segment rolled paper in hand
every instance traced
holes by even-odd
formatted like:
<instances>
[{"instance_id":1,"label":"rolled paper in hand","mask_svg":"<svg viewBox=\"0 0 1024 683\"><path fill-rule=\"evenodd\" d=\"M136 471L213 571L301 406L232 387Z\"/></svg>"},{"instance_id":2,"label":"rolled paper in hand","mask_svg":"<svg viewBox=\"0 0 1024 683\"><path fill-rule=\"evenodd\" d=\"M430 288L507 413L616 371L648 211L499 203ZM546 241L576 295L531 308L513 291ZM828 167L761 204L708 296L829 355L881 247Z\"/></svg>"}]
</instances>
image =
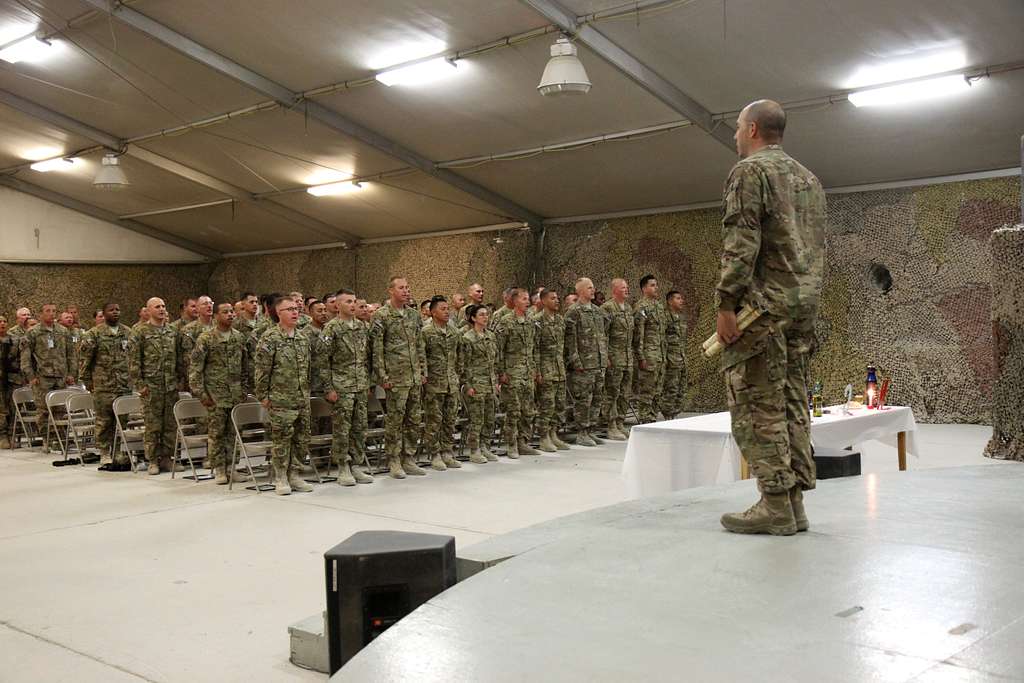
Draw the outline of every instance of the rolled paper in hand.
<instances>
[{"instance_id":1,"label":"rolled paper in hand","mask_svg":"<svg viewBox=\"0 0 1024 683\"><path fill-rule=\"evenodd\" d=\"M746 329L762 315L762 312L747 305L737 314L737 324L738 328L741 333ZM704 350L704 355L708 358L712 358L723 350L724 346L718 339L717 332L704 342L703 346Z\"/></svg>"}]
</instances>

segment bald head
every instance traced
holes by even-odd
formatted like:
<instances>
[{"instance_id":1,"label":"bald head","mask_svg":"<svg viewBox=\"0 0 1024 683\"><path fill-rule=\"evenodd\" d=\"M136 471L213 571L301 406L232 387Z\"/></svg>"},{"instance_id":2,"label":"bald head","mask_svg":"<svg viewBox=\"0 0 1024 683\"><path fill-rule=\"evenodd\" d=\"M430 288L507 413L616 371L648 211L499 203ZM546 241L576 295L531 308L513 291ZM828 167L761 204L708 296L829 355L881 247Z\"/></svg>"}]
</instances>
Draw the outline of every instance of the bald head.
<instances>
[{"instance_id":1,"label":"bald head","mask_svg":"<svg viewBox=\"0 0 1024 683\"><path fill-rule=\"evenodd\" d=\"M741 111L737 121L737 129L735 137L737 144L737 151L742 159L768 145L781 143L783 138L786 125L786 115L781 105L775 101L764 99L750 103Z\"/></svg>"},{"instance_id":2,"label":"bald head","mask_svg":"<svg viewBox=\"0 0 1024 683\"><path fill-rule=\"evenodd\" d=\"M167 312L164 300L158 297L153 297L148 300L146 306L149 312L149 323L159 326L163 325L167 317Z\"/></svg>"}]
</instances>

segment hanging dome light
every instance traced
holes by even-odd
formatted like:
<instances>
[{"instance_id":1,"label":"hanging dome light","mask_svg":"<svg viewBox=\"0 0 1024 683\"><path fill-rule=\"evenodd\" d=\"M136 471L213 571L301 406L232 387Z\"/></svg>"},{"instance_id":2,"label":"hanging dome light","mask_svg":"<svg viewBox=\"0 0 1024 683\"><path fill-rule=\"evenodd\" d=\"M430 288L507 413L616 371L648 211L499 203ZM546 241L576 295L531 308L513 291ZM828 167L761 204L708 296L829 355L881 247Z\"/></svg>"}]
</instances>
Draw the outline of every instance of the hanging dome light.
<instances>
[{"instance_id":1,"label":"hanging dome light","mask_svg":"<svg viewBox=\"0 0 1024 683\"><path fill-rule=\"evenodd\" d=\"M101 161L101 166L93 182L94 187L105 190L119 190L124 188L130 184L124 172L120 166L118 155L107 153Z\"/></svg>"},{"instance_id":2,"label":"hanging dome light","mask_svg":"<svg viewBox=\"0 0 1024 683\"><path fill-rule=\"evenodd\" d=\"M542 95L578 95L585 94L591 89L591 84L584 67L577 55L577 47L564 36L557 39L550 49L551 56L544 70L538 89Z\"/></svg>"}]
</instances>

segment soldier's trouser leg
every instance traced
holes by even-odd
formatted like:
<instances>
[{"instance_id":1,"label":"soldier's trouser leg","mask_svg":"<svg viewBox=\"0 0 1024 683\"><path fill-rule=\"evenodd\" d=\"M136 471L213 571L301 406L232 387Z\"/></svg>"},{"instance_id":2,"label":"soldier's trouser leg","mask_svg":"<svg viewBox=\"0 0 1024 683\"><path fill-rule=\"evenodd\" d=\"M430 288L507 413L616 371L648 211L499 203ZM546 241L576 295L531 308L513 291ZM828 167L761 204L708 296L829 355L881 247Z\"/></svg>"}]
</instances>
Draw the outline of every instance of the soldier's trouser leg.
<instances>
[{"instance_id":1,"label":"soldier's trouser leg","mask_svg":"<svg viewBox=\"0 0 1024 683\"><path fill-rule=\"evenodd\" d=\"M455 395L451 393L441 393L427 392L424 396L424 426L423 431L424 437L425 455L431 458L450 448L452 443L456 408Z\"/></svg>"},{"instance_id":2,"label":"soldier's trouser leg","mask_svg":"<svg viewBox=\"0 0 1024 683\"><path fill-rule=\"evenodd\" d=\"M293 451L295 447L296 433L300 428L299 410L293 409L277 408L272 406L268 411L270 427L270 436L272 444L271 453L271 463L273 471L275 477L279 476L286 477L293 458Z\"/></svg>"},{"instance_id":3,"label":"soldier's trouser leg","mask_svg":"<svg viewBox=\"0 0 1024 683\"><path fill-rule=\"evenodd\" d=\"M744 332L740 340L730 347L723 362L729 363L724 372L734 438L762 490L772 494L786 492L797 483L791 460L785 389L787 369L786 341L778 322L763 316Z\"/></svg>"},{"instance_id":4,"label":"soldier's trouser leg","mask_svg":"<svg viewBox=\"0 0 1024 683\"><path fill-rule=\"evenodd\" d=\"M633 394L632 387L632 380L633 370L631 367L623 368L623 378L617 400L616 415L617 422L621 424L627 416L631 415L632 411L629 404Z\"/></svg>"},{"instance_id":5,"label":"soldier's trouser leg","mask_svg":"<svg viewBox=\"0 0 1024 683\"><path fill-rule=\"evenodd\" d=\"M795 474L798 484L803 491L816 488L816 467L813 459L810 438L810 412L806 398L807 393L810 353L814 339L813 324L807 329L795 329L791 327L785 330L786 338L786 359L785 398L790 450L790 464Z\"/></svg>"},{"instance_id":6,"label":"soldier's trouser leg","mask_svg":"<svg viewBox=\"0 0 1024 683\"><path fill-rule=\"evenodd\" d=\"M554 382L546 380L538 386L536 391L537 413L536 426L538 431L543 435L547 431L557 426L557 420L555 414L555 394L556 388Z\"/></svg>"},{"instance_id":7,"label":"soldier's trouser leg","mask_svg":"<svg viewBox=\"0 0 1024 683\"><path fill-rule=\"evenodd\" d=\"M521 417L522 404L521 403L521 394L516 389L512 382L501 387L500 399L503 410L505 414L504 423L502 430L502 437L505 443L511 446L515 445Z\"/></svg>"},{"instance_id":8,"label":"soldier's trouser leg","mask_svg":"<svg viewBox=\"0 0 1024 683\"><path fill-rule=\"evenodd\" d=\"M406 406L409 400L410 387L393 387L386 391L385 406L385 450L388 458L399 458L402 453L402 425L405 418Z\"/></svg>"},{"instance_id":9,"label":"soldier's trouser leg","mask_svg":"<svg viewBox=\"0 0 1024 683\"><path fill-rule=\"evenodd\" d=\"M52 390L64 388L66 385L62 378L44 377L38 377L38 382L32 386L35 404L39 414L37 420L37 426L40 436L45 438L49 418L45 400L46 394Z\"/></svg>"},{"instance_id":10,"label":"soldier's trouser leg","mask_svg":"<svg viewBox=\"0 0 1024 683\"><path fill-rule=\"evenodd\" d=\"M364 466L368 464L366 452L365 438L368 422L367 406L368 402L367 392L364 390L353 393L353 402L352 419L350 431L349 448L350 463Z\"/></svg>"},{"instance_id":11,"label":"soldier's trouser leg","mask_svg":"<svg viewBox=\"0 0 1024 683\"><path fill-rule=\"evenodd\" d=\"M149 462L156 462L161 458L173 456L176 426L173 415L173 405L178 399L178 393L176 389L165 391L151 389L149 394L144 400L144 448L146 457Z\"/></svg>"},{"instance_id":12,"label":"soldier's trouser leg","mask_svg":"<svg viewBox=\"0 0 1024 683\"><path fill-rule=\"evenodd\" d=\"M423 386L415 387L410 391L402 424L403 428L403 438L402 443L404 455L415 458L418 444L423 435L423 419L422 406Z\"/></svg>"},{"instance_id":13,"label":"soldier's trouser leg","mask_svg":"<svg viewBox=\"0 0 1024 683\"><path fill-rule=\"evenodd\" d=\"M115 420L112 407L113 402L119 395L114 393L98 392L93 394L95 413L95 436L96 446L100 453L100 459L102 463L113 462L117 463L126 462L126 457L118 453L110 453L115 430Z\"/></svg>"},{"instance_id":14,"label":"soldier's trouser leg","mask_svg":"<svg viewBox=\"0 0 1024 683\"><path fill-rule=\"evenodd\" d=\"M569 381L573 397L573 407L577 428L583 430L592 428L599 418L601 402L603 395L603 370L593 369L594 370L574 371L571 375Z\"/></svg>"},{"instance_id":15,"label":"soldier's trouser leg","mask_svg":"<svg viewBox=\"0 0 1024 683\"><path fill-rule=\"evenodd\" d=\"M290 453L291 457L291 470L297 474L300 472L309 454L309 447L311 431L311 416L308 402L304 402L298 410L298 416L295 425L295 430L292 443L293 445Z\"/></svg>"},{"instance_id":16,"label":"soldier's trouser leg","mask_svg":"<svg viewBox=\"0 0 1024 683\"><path fill-rule=\"evenodd\" d=\"M355 409L357 393L339 393L337 401L333 404L332 415L332 444L331 451L332 461L336 464L350 463L352 461L351 446L353 438L354 423L356 418Z\"/></svg>"},{"instance_id":17,"label":"soldier's trouser leg","mask_svg":"<svg viewBox=\"0 0 1024 683\"><path fill-rule=\"evenodd\" d=\"M519 382L513 381L512 385L515 385L515 390L519 395L520 410L518 428L518 434L519 438L528 440L531 438L533 430L533 424L536 417L536 407L534 401L534 395L533 388L536 384L530 379Z\"/></svg>"},{"instance_id":18,"label":"soldier's trouser leg","mask_svg":"<svg viewBox=\"0 0 1024 683\"><path fill-rule=\"evenodd\" d=\"M211 469L226 468L230 462L230 451L232 444L231 408L215 407L207 408L208 439L207 456L210 462Z\"/></svg>"},{"instance_id":19,"label":"soldier's trouser leg","mask_svg":"<svg viewBox=\"0 0 1024 683\"><path fill-rule=\"evenodd\" d=\"M642 424L656 421L656 409L655 404L661 372L661 366L653 366L649 364L647 369L638 368L636 383L636 400L639 420Z\"/></svg>"},{"instance_id":20,"label":"soldier's trouser leg","mask_svg":"<svg viewBox=\"0 0 1024 683\"><path fill-rule=\"evenodd\" d=\"M682 398L685 380L685 367L681 365L666 364L665 369L662 389L659 394L661 411L666 419L671 419L681 410Z\"/></svg>"},{"instance_id":21,"label":"soldier's trouser leg","mask_svg":"<svg viewBox=\"0 0 1024 683\"><path fill-rule=\"evenodd\" d=\"M620 397L625 388L624 382L628 374L625 367L618 367L614 366L605 370L604 391L604 398L601 409L601 422L607 422L610 427L620 419Z\"/></svg>"},{"instance_id":22,"label":"soldier's trouser leg","mask_svg":"<svg viewBox=\"0 0 1024 683\"><path fill-rule=\"evenodd\" d=\"M455 426L458 414L459 404L458 394L452 393L443 394L444 399L441 406L441 422L439 447L442 452L450 452L454 451L454 436Z\"/></svg>"},{"instance_id":23,"label":"soldier's trouser leg","mask_svg":"<svg viewBox=\"0 0 1024 683\"><path fill-rule=\"evenodd\" d=\"M11 419L13 415L13 409L11 399L11 391L6 387L0 387L0 437L7 437L13 433L11 429Z\"/></svg>"},{"instance_id":24,"label":"soldier's trouser leg","mask_svg":"<svg viewBox=\"0 0 1024 683\"><path fill-rule=\"evenodd\" d=\"M485 397L478 393L473 396L466 394L465 398L468 422L465 428L465 438L467 447L472 451L478 449L481 444L481 438L484 427L485 419Z\"/></svg>"}]
</instances>

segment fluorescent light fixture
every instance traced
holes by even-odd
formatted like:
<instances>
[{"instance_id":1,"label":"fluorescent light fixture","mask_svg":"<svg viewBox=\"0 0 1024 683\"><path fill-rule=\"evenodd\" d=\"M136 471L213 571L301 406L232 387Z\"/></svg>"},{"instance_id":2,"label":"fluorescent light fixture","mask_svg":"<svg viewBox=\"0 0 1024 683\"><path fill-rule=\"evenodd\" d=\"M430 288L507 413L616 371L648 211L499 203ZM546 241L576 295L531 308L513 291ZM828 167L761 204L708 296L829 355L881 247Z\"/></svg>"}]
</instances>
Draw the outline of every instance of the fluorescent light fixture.
<instances>
[{"instance_id":1,"label":"fluorescent light fixture","mask_svg":"<svg viewBox=\"0 0 1024 683\"><path fill-rule=\"evenodd\" d=\"M895 105L937 98L964 92L970 89L971 85L966 80L963 75L952 75L913 82L881 87L854 92L848 95L849 102L857 107Z\"/></svg>"},{"instance_id":2,"label":"fluorescent light fixture","mask_svg":"<svg viewBox=\"0 0 1024 683\"><path fill-rule=\"evenodd\" d=\"M564 36L558 38L550 49L551 56L545 67L541 80L537 88L540 93L545 96L560 95L577 95L586 94L591 88L591 83L583 65L577 56L578 52L577 47Z\"/></svg>"},{"instance_id":3,"label":"fluorescent light fixture","mask_svg":"<svg viewBox=\"0 0 1024 683\"><path fill-rule=\"evenodd\" d=\"M444 53L447 49L446 43L434 38L427 37L404 42L392 45L373 56L366 64L367 68L373 71L381 71L402 64L406 64Z\"/></svg>"},{"instance_id":4,"label":"fluorescent light fixture","mask_svg":"<svg viewBox=\"0 0 1024 683\"><path fill-rule=\"evenodd\" d=\"M314 196L333 196L350 194L365 190L365 183L359 183L351 181L344 181L308 187L307 192Z\"/></svg>"},{"instance_id":5,"label":"fluorescent light fixture","mask_svg":"<svg viewBox=\"0 0 1024 683\"><path fill-rule=\"evenodd\" d=\"M386 86L403 85L421 85L431 83L451 75L457 71L457 66L455 62L443 57L433 59L395 68L378 73L375 78Z\"/></svg>"},{"instance_id":6,"label":"fluorescent light fixture","mask_svg":"<svg viewBox=\"0 0 1024 683\"><path fill-rule=\"evenodd\" d=\"M337 170L334 168L317 168L300 182L304 185L309 186L321 185L351 180L357 174L353 171L348 172Z\"/></svg>"},{"instance_id":7,"label":"fluorescent light fixture","mask_svg":"<svg viewBox=\"0 0 1024 683\"><path fill-rule=\"evenodd\" d=\"M0 59L13 64L23 61L28 62L35 62L40 61L51 54L54 47L53 43L41 40L32 35L25 38L8 46L0 51Z\"/></svg>"},{"instance_id":8,"label":"fluorescent light fixture","mask_svg":"<svg viewBox=\"0 0 1024 683\"><path fill-rule=\"evenodd\" d=\"M120 190L130 185L125 173L120 166L120 161L117 155L107 153L101 161L101 166L94 179L93 186L98 189L105 190Z\"/></svg>"},{"instance_id":9,"label":"fluorescent light fixture","mask_svg":"<svg viewBox=\"0 0 1024 683\"><path fill-rule=\"evenodd\" d=\"M54 147L42 147L28 150L21 154L22 157L31 161L40 161L57 158L61 156L64 150L62 148Z\"/></svg>"},{"instance_id":10,"label":"fluorescent light fixture","mask_svg":"<svg viewBox=\"0 0 1024 683\"><path fill-rule=\"evenodd\" d=\"M59 157L36 162L30 165L31 170L43 173L54 171L71 171L76 163L75 159Z\"/></svg>"},{"instance_id":11,"label":"fluorescent light fixture","mask_svg":"<svg viewBox=\"0 0 1024 683\"><path fill-rule=\"evenodd\" d=\"M884 63L860 67L842 87L849 90L854 90L887 83L892 83L960 70L968 66L964 52L960 50L947 50L939 52L933 50L930 54L913 56L888 60Z\"/></svg>"}]
</instances>

